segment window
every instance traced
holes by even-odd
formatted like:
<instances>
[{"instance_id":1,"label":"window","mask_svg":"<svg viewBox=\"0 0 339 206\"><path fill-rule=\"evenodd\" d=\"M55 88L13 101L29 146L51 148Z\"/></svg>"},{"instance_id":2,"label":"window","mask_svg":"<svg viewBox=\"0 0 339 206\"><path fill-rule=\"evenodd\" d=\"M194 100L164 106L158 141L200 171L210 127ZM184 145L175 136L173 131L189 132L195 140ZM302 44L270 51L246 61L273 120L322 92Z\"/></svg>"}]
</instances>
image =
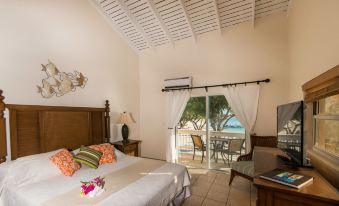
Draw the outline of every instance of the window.
<instances>
[{"instance_id":1,"label":"window","mask_svg":"<svg viewBox=\"0 0 339 206\"><path fill-rule=\"evenodd\" d=\"M315 102L314 127L315 131L314 132L314 141L315 147L320 149L326 152L334 155L339 157L339 99L339 94L331 96L319 100L319 101Z\"/></svg>"}]
</instances>

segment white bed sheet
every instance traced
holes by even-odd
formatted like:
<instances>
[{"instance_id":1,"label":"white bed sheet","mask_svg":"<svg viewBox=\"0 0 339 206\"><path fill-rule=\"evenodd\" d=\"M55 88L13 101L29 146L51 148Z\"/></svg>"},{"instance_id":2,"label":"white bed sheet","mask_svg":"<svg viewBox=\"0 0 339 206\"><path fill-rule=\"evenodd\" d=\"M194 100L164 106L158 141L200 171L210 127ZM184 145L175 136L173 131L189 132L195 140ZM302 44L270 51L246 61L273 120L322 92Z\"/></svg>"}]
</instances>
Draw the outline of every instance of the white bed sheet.
<instances>
[{"instance_id":1,"label":"white bed sheet","mask_svg":"<svg viewBox=\"0 0 339 206\"><path fill-rule=\"evenodd\" d=\"M118 206L144 206L180 205L183 200L190 196L190 178L186 168L181 165L167 163L150 174L121 189L99 203L99 206L111 205ZM0 190L0 206L37 206L48 200L52 197L59 195L78 187L80 193L80 181L93 179L94 177L101 176L128 166L140 160L140 158L123 155L118 157L118 163L102 165L96 170L84 166L81 170L75 173L72 177L68 177L61 175L52 177L44 180L23 185L16 185L10 182L6 182L3 186L2 193Z\"/></svg>"}]
</instances>

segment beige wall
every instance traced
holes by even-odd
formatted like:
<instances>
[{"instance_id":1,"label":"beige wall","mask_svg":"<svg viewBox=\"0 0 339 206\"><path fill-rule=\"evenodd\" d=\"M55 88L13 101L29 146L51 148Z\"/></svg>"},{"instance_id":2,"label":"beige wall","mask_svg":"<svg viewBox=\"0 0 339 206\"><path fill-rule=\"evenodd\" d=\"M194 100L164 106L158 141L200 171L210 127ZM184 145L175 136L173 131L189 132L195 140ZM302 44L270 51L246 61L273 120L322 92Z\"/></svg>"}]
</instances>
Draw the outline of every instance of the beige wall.
<instances>
[{"instance_id":1,"label":"beige wall","mask_svg":"<svg viewBox=\"0 0 339 206\"><path fill-rule=\"evenodd\" d=\"M328 0L324 1L318 0L294 0L291 7L289 15L289 25L288 29L289 49L288 53L289 55L290 79L290 101L300 100L303 98L301 88L302 84L310 80L320 74L339 64L339 0Z\"/></svg>"},{"instance_id":2,"label":"beige wall","mask_svg":"<svg viewBox=\"0 0 339 206\"><path fill-rule=\"evenodd\" d=\"M306 82L326 71L339 64L339 0L328 0L324 1L316 0L294 0L289 13L288 34L288 40L289 44L288 49L288 56L290 72L290 78L289 76L290 86L289 97L290 101L294 101L303 99L303 96L301 86ZM304 129L304 155L306 155L308 149L312 148L313 144L313 132L312 119L313 107L311 103L307 103L304 114L305 116Z\"/></svg>"},{"instance_id":3,"label":"beige wall","mask_svg":"<svg viewBox=\"0 0 339 206\"><path fill-rule=\"evenodd\" d=\"M273 16L257 21L255 29L248 23L242 24L225 31L222 36L216 32L207 33L198 37L197 43L193 43L193 39L187 39L176 43L175 49L170 46L158 48L156 51L148 51L142 54L139 59L140 69L140 132L142 141L142 155L144 156L165 159L165 131L166 131L164 110L165 102L164 98L165 94L160 91L163 86L163 79L186 76L192 76L194 86L203 85L271 78L271 83L262 85L258 117L255 132L261 135L272 135L276 134L276 105L288 102L288 96L287 38L287 19L285 13Z\"/></svg>"},{"instance_id":4,"label":"beige wall","mask_svg":"<svg viewBox=\"0 0 339 206\"><path fill-rule=\"evenodd\" d=\"M34 0L1 0L0 5L0 87L4 92L6 103L53 105L84 106L103 107L105 99L109 99L111 104L113 136L117 137L120 133L115 125L118 113L125 111L131 112L139 124L138 57L128 46L112 29L109 25L89 2L85 0L46 0L42 1ZM37 92L36 85L40 85L41 79L45 77L40 64L46 64L48 59L52 60L61 71L70 72L76 69L86 75L89 79L85 88L63 96L44 99ZM138 137L138 123L133 126L132 136Z\"/></svg>"}]
</instances>

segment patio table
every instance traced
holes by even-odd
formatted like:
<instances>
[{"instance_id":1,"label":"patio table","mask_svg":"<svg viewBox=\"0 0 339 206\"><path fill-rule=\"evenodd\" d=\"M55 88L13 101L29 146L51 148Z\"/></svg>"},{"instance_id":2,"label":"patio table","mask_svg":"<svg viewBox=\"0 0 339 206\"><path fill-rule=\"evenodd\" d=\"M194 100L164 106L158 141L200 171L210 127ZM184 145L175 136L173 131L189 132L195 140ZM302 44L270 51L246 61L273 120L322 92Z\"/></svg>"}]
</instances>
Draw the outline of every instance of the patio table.
<instances>
[{"instance_id":1,"label":"patio table","mask_svg":"<svg viewBox=\"0 0 339 206\"><path fill-rule=\"evenodd\" d=\"M225 144L227 145L230 139L243 139L245 138L233 137L211 137L210 140L210 142L213 146L213 148L211 149L213 152L211 156L212 159L214 157L216 163L218 160L218 150L224 149L223 148Z\"/></svg>"}]
</instances>

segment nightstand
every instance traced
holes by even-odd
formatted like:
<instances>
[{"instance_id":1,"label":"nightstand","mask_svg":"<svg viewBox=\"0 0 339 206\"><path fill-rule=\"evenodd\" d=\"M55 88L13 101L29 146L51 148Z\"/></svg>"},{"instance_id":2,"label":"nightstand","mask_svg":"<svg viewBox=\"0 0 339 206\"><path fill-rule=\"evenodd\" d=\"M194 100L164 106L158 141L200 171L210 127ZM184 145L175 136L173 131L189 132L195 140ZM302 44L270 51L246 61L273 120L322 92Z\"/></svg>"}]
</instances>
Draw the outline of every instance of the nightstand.
<instances>
[{"instance_id":1,"label":"nightstand","mask_svg":"<svg viewBox=\"0 0 339 206\"><path fill-rule=\"evenodd\" d=\"M129 142L127 143L123 143L123 141L119 141L111 143L112 144L116 147L115 148L128 155L132 156L136 156L136 157L140 156L140 153L139 146L141 142L140 140L129 140Z\"/></svg>"}]
</instances>

